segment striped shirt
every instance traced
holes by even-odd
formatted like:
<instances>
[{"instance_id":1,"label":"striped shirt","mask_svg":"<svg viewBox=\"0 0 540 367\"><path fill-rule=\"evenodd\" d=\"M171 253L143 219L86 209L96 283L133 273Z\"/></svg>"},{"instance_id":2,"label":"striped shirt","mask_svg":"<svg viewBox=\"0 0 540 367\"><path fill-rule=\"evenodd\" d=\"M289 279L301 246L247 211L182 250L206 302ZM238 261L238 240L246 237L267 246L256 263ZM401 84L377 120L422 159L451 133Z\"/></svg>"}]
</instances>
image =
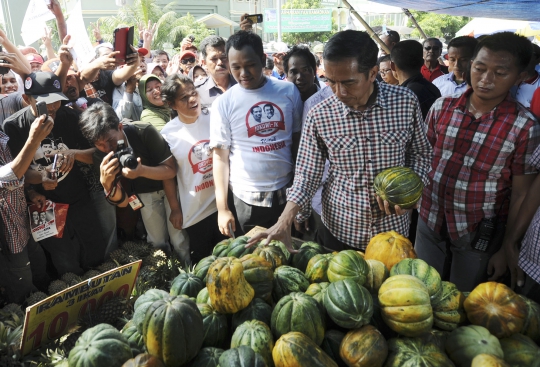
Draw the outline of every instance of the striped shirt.
<instances>
[{"instance_id":1,"label":"striped shirt","mask_svg":"<svg viewBox=\"0 0 540 367\"><path fill-rule=\"evenodd\" d=\"M380 232L395 230L404 235L408 235L409 216L386 215L379 209L373 187L375 176L386 168L401 166L412 167L425 181L431 160L432 150L426 138L420 107L417 99L413 92L406 88L375 82L376 101L364 111L356 111L349 108L333 95L322 101L309 111L306 118L299 150L293 187L288 191L287 200L295 203L301 207L300 213L309 212L307 209L322 179L326 158L330 165L327 179L323 193L322 219L324 224L337 239L352 247L365 248L372 237ZM302 221L308 218L298 218Z\"/></svg>"},{"instance_id":2,"label":"striped shirt","mask_svg":"<svg viewBox=\"0 0 540 367\"><path fill-rule=\"evenodd\" d=\"M30 232L26 201L24 194L24 178L18 179L11 168L10 163L13 159L7 144L9 138L4 133L0 132L0 215L2 219L1 224L3 227L3 233L6 234L6 240L11 253L15 254L22 252L28 241Z\"/></svg>"}]
</instances>

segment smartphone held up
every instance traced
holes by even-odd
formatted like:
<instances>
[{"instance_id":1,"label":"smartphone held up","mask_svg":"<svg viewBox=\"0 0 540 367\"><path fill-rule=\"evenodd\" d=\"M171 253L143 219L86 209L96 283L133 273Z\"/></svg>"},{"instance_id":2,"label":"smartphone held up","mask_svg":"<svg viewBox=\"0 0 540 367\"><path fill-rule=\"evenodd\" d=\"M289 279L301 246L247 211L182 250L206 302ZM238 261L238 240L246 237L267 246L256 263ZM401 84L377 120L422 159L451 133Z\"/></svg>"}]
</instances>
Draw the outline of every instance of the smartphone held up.
<instances>
[{"instance_id":1,"label":"smartphone held up","mask_svg":"<svg viewBox=\"0 0 540 367\"><path fill-rule=\"evenodd\" d=\"M260 23L264 22L263 21L263 14L251 14L253 15L248 15L244 18L247 19L253 24Z\"/></svg>"},{"instance_id":2,"label":"smartphone held up","mask_svg":"<svg viewBox=\"0 0 540 367\"><path fill-rule=\"evenodd\" d=\"M134 26L130 27L115 28L113 36L113 47L115 52L118 51L117 59L122 60L117 64L121 65L125 64L126 56L132 53L131 46L133 45L134 35Z\"/></svg>"}]
</instances>

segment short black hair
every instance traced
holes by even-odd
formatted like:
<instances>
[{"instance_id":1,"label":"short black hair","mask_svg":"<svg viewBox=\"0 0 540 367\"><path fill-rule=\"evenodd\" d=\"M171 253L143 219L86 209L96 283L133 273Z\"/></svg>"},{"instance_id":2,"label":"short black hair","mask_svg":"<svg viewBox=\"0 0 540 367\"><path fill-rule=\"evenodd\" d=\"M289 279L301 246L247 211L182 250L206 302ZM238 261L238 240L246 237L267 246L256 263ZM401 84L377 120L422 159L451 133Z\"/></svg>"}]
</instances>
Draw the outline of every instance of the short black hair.
<instances>
[{"instance_id":1,"label":"short black hair","mask_svg":"<svg viewBox=\"0 0 540 367\"><path fill-rule=\"evenodd\" d=\"M492 51L497 52L503 51L509 53L514 57L516 66L517 66L520 73L527 68L532 56L532 49L531 42L526 37L518 35L512 32L500 32L490 35L478 43L474 52L473 59L476 57L482 48L486 48Z\"/></svg>"},{"instance_id":2,"label":"short black hair","mask_svg":"<svg viewBox=\"0 0 540 367\"><path fill-rule=\"evenodd\" d=\"M180 89L184 87L186 84L190 85L194 85L193 81L188 75L177 73L175 73L168 76L167 77L161 87L161 95L162 101L170 106L173 105Z\"/></svg>"},{"instance_id":3,"label":"short black hair","mask_svg":"<svg viewBox=\"0 0 540 367\"><path fill-rule=\"evenodd\" d=\"M263 109L264 108L259 105L254 105L256 106L252 106L250 110L251 114L253 114L254 107L255 108L260 108L262 112Z\"/></svg>"},{"instance_id":4,"label":"short black hair","mask_svg":"<svg viewBox=\"0 0 540 367\"><path fill-rule=\"evenodd\" d=\"M164 55L166 56L168 61L170 61L170 57L168 53L166 51L162 50L155 50L153 54L152 58L154 58L158 56Z\"/></svg>"},{"instance_id":5,"label":"short black hair","mask_svg":"<svg viewBox=\"0 0 540 367\"><path fill-rule=\"evenodd\" d=\"M303 57L304 59L312 69L315 74L317 69L315 57L308 47L303 45L294 45L292 49L287 52L283 58L283 67L286 75L289 70L288 64L289 60L292 56Z\"/></svg>"},{"instance_id":6,"label":"short black hair","mask_svg":"<svg viewBox=\"0 0 540 367\"><path fill-rule=\"evenodd\" d=\"M271 111L274 111L274 108L272 104L270 103L268 103L264 105L263 108L264 111L264 108L269 107L273 110Z\"/></svg>"},{"instance_id":7,"label":"short black hair","mask_svg":"<svg viewBox=\"0 0 540 367\"><path fill-rule=\"evenodd\" d=\"M211 47L215 48L223 46L225 46L225 41L222 37L215 35L210 35L202 40L199 46L200 51L203 59L206 59L207 55L207 47Z\"/></svg>"},{"instance_id":8,"label":"short black hair","mask_svg":"<svg viewBox=\"0 0 540 367\"><path fill-rule=\"evenodd\" d=\"M386 35L388 36L391 41L396 43L400 42L400 36L398 32L393 30L387 30L386 33L381 33L381 36Z\"/></svg>"},{"instance_id":9,"label":"short black hair","mask_svg":"<svg viewBox=\"0 0 540 367\"><path fill-rule=\"evenodd\" d=\"M428 38L423 41L422 46L426 44L426 43L431 41L436 43L441 49L442 51L443 45L439 38L430 37L432 38Z\"/></svg>"},{"instance_id":10,"label":"short black hair","mask_svg":"<svg viewBox=\"0 0 540 367\"><path fill-rule=\"evenodd\" d=\"M341 61L347 58L355 58L358 63L358 71L365 74L377 64L377 55L379 50L376 44L366 32L362 31L346 30L337 33L329 39L324 48L323 56L323 60L334 61Z\"/></svg>"},{"instance_id":11,"label":"short black hair","mask_svg":"<svg viewBox=\"0 0 540 367\"><path fill-rule=\"evenodd\" d=\"M79 121L79 127L83 135L92 145L111 130L118 130L120 121L113 108L109 104L101 102L93 104L81 114Z\"/></svg>"},{"instance_id":12,"label":"short black hair","mask_svg":"<svg viewBox=\"0 0 540 367\"><path fill-rule=\"evenodd\" d=\"M271 57L267 57L266 60L265 68L268 69L272 70L274 67L274 62L272 58Z\"/></svg>"},{"instance_id":13,"label":"short black hair","mask_svg":"<svg viewBox=\"0 0 540 367\"><path fill-rule=\"evenodd\" d=\"M239 31L227 39L225 50L227 57L229 52L232 47L236 50L242 50L245 46L250 46L261 59L265 57L262 39L256 34L252 32L243 31Z\"/></svg>"},{"instance_id":14,"label":"short black hair","mask_svg":"<svg viewBox=\"0 0 540 367\"><path fill-rule=\"evenodd\" d=\"M475 49L478 44L478 40L476 38L467 36L461 36L459 37L453 38L448 44L448 51L451 47L454 48L459 48L465 50L466 50L467 54L472 56L474 53Z\"/></svg>"},{"instance_id":15,"label":"short black hair","mask_svg":"<svg viewBox=\"0 0 540 367\"><path fill-rule=\"evenodd\" d=\"M395 45L391 52L390 56L392 61L396 66L398 68L406 73L413 73L420 72L421 67L424 63L423 56L423 46L418 41L414 40L404 40Z\"/></svg>"},{"instance_id":16,"label":"short black hair","mask_svg":"<svg viewBox=\"0 0 540 367\"><path fill-rule=\"evenodd\" d=\"M389 55L382 55L384 56L380 56L377 60L377 65L380 65L381 62L384 62L391 61L391 56Z\"/></svg>"}]
</instances>

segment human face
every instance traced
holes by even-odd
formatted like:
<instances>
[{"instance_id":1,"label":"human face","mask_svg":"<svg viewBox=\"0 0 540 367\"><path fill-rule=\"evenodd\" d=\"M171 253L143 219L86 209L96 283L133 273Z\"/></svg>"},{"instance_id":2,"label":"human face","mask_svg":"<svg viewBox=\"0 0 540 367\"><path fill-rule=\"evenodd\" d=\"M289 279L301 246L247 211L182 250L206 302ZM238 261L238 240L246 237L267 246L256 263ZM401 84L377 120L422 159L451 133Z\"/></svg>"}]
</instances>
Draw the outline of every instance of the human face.
<instances>
[{"instance_id":1,"label":"human face","mask_svg":"<svg viewBox=\"0 0 540 367\"><path fill-rule=\"evenodd\" d=\"M196 64L196 58L190 57L192 56L187 56L180 61L180 68L187 74Z\"/></svg>"},{"instance_id":2,"label":"human face","mask_svg":"<svg viewBox=\"0 0 540 367\"><path fill-rule=\"evenodd\" d=\"M41 221L45 222L46 220L46 214L45 212L41 212L40 215L40 217Z\"/></svg>"},{"instance_id":3,"label":"human face","mask_svg":"<svg viewBox=\"0 0 540 367\"><path fill-rule=\"evenodd\" d=\"M39 213L35 211L32 214L33 222L36 223L39 221Z\"/></svg>"},{"instance_id":4,"label":"human face","mask_svg":"<svg viewBox=\"0 0 540 367\"><path fill-rule=\"evenodd\" d=\"M449 69L454 73L456 80L463 80L465 79L464 75L466 71L468 66L469 66L472 55L467 53L465 48L460 48L450 47L448 50L448 55Z\"/></svg>"},{"instance_id":5,"label":"human face","mask_svg":"<svg viewBox=\"0 0 540 367\"><path fill-rule=\"evenodd\" d=\"M116 152L118 145L118 140L125 140L123 132L123 128L122 124L119 124L118 130L111 129L100 138L94 142L95 147L100 151L104 153Z\"/></svg>"},{"instance_id":6,"label":"human face","mask_svg":"<svg viewBox=\"0 0 540 367\"><path fill-rule=\"evenodd\" d=\"M298 56L291 56L288 61L288 66L289 70L287 74L287 81L294 83L302 95L314 90L313 89L315 77L315 72L309 64L305 58Z\"/></svg>"},{"instance_id":7,"label":"human face","mask_svg":"<svg viewBox=\"0 0 540 367\"><path fill-rule=\"evenodd\" d=\"M384 34L380 36L381 41L383 41L388 48L390 52L391 51L395 45L395 42L392 41L389 35L385 34ZM387 55L387 53L381 47L381 52L383 55Z\"/></svg>"},{"instance_id":8,"label":"human face","mask_svg":"<svg viewBox=\"0 0 540 367\"><path fill-rule=\"evenodd\" d=\"M442 49L439 44L435 41L428 41L423 43L423 57L425 61L433 62L437 61L438 57L442 54Z\"/></svg>"},{"instance_id":9,"label":"human face","mask_svg":"<svg viewBox=\"0 0 540 367\"><path fill-rule=\"evenodd\" d=\"M157 76L160 80L164 80L165 78L162 69L158 68L160 67L155 67L153 71L152 72L153 75Z\"/></svg>"},{"instance_id":10,"label":"human face","mask_svg":"<svg viewBox=\"0 0 540 367\"><path fill-rule=\"evenodd\" d=\"M164 71L167 68L169 61L166 55L157 55L157 56L153 58L153 62L156 63L162 67Z\"/></svg>"},{"instance_id":11,"label":"human face","mask_svg":"<svg viewBox=\"0 0 540 367\"><path fill-rule=\"evenodd\" d=\"M323 60L323 52L318 52L315 54L319 59L321 63Z\"/></svg>"},{"instance_id":12,"label":"human face","mask_svg":"<svg viewBox=\"0 0 540 367\"><path fill-rule=\"evenodd\" d=\"M32 72L37 72L41 70L42 64L33 62L31 64L30 62Z\"/></svg>"},{"instance_id":13,"label":"human face","mask_svg":"<svg viewBox=\"0 0 540 367\"><path fill-rule=\"evenodd\" d=\"M219 47L207 47L206 49L207 55L206 59L202 60L202 64L206 66L206 69L209 75L215 78L213 79L229 75L229 65L227 56L225 53L225 49L224 45Z\"/></svg>"},{"instance_id":14,"label":"human face","mask_svg":"<svg viewBox=\"0 0 540 367\"><path fill-rule=\"evenodd\" d=\"M57 110L59 109L61 105L61 101L59 101L46 105L48 113L48 114L53 120L55 119ZM36 106L37 102L35 98L31 96L24 94L22 96L24 101L28 104L32 106L32 111L34 115L34 116L38 116L37 108Z\"/></svg>"},{"instance_id":15,"label":"human face","mask_svg":"<svg viewBox=\"0 0 540 367\"><path fill-rule=\"evenodd\" d=\"M254 119L258 122L260 122L262 117L262 109L258 106L253 108L252 112Z\"/></svg>"},{"instance_id":16,"label":"human face","mask_svg":"<svg viewBox=\"0 0 540 367\"><path fill-rule=\"evenodd\" d=\"M347 58L340 61L333 61L325 60L325 74L327 81L333 92L339 100L349 107L356 110L366 106L370 96L374 89L373 85L377 72L377 66L375 66L366 73L362 73L358 71L358 64L356 58Z\"/></svg>"},{"instance_id":17,"label":"human face","mask_svg":"<svg viewBox=\"0 0 540 367\"><path fill-rule=\"evenodd\" d=\"M207 77L207 75L205 71L202 68L198 67L194 72L194 81L202 80L203 79Z\"/></svg>"},{"instance_id":18,"label":"human face","mask_svg":"<svg viewBox=\"0 0 540 367\"><path fill-rule=\"evenodd\" d=\"M263 81L264 75L263 71L265 64L264 54L262 57L256 54L256 53L251 46L244 46L241 50L237 50L232 47L229 50L228 56L231 73L241 87L247 89L258 89Z\"/></svg>"},{"instance_id":19,"label":"human face","mask_svg":"<svg viewBox=\"0 0 540 367\"><path fill-rule=\"evenodd\" d=\"M193 84L187 83L179 88L173 105L170 107L177 112L181 121L185 123L191 123L196 121L201 112L200 97L198 93Z\"/></svg>"},{"instance_id":20,"label":"human face","mask_svg":"<svg viewBox=\"0 0 540 367\"><path fill-rule=\"evenodd\" d=\"M66 81L63 92L70 101L74 101L78 99L79 97L79 82L77 76L74 74L70 74L68 75L67 76Z\"/></svg>"},{"instance_id":21,"label":"human face","mask_svg":"<svg viewBox=\"0 0 540 367\"><path fill-rule=\"evenodd\" d=\"M145 75L147 70L147 66L145 57L140 55L139 58L139 65L136 74L138 77L138 79L144 75Z\"/></svg>"},{"instance_id":22,"label":"human face","mask_svg":"<svg viewBox=\"0 0 540 367\"><path fill-rule=\"evenodd\" d=\"M9 94L17 92L18 88L18 86L17 81L13 72L9 70L9 72L3 75L2 76L2 84L0 89L2 94Z\"/></svg>"},{"instance_id":23,"label":"human face","mask_svg":"<svg viewBox=\"0 0 540 367\"><path fill-rule=\"evenodd\" d=\"M504 51L493 51L484 47L478 53L474 60L472 60L471 71L471 83L476 97L482 100L486 103L498 103L504 99L512 86L518 84L523 77L525 72L520 73L516 64L515 58L511 53Z\"/></svg>"},{"instance_id":24,"label":"human face","mask_svg":"<svg viewBox=\"0 0 540 367\"><path fill-rule=\"evenodd\" d=\"M268 119L269 119L274 116L274 111L272 107L270 106L265 106L264 109L264 111Z\"/></svg>"},{"instance_id":25,"label":"human face","mask_svg":"<svg viewBox=\"0 0 540 367\"><path fill-rule=\"evenodd\" d=\"M380 63L379 68L379 72L383 81L387 83L388 84L395 85L399 84L398 80L395 78L392 72L391 67L391 62L389 61L384 61Z\"/></svg>"},{"instance_id":26,"label":"human face","mask_svg":"<svg viewBox=\"0 0 540 367\"><path fill-rule=\"evenodd\" d=\"M156 106L163 106L163 102L161 98L161 90L162 82L158 80L152 79L149 81L147 81L146 86L146 96L150 103Z\"/></svg>"}]
</instances>

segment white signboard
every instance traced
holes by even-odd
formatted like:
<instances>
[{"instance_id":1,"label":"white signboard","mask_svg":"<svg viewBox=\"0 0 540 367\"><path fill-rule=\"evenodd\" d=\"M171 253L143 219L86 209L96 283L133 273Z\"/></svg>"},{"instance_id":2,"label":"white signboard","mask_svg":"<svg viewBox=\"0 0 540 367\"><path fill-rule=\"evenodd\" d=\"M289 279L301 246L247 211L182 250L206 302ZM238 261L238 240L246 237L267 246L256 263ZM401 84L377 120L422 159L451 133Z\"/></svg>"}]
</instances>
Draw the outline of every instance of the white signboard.
<instances>
[{"instance_id":1,"label":"white signboard","mask_svg":"<svg viewBox=\"0 0 540 367\"><path fill-rule=\"evenodd\" d=\"M79 70L94 57L94 50L87 33L84 23L82 12L81 2L79 0L72 10L68 19L66 22L67 26L67 31L71 38L69 46L73 46L75 62L78 66Z\"/></svg>"},{"instance_id":2,"label":"white signboard","mask_svg":"<svg viewBox=\"0 0 540 367\"><path fill-rule=\"evenodd\" d=\"M21 35L26 46L40 39L46 25L46 21L50 20L55 18L53 13L48 9L46 3L42 0L30 0L22 25L21 31Z\"/></svg>"}]
</instances>

